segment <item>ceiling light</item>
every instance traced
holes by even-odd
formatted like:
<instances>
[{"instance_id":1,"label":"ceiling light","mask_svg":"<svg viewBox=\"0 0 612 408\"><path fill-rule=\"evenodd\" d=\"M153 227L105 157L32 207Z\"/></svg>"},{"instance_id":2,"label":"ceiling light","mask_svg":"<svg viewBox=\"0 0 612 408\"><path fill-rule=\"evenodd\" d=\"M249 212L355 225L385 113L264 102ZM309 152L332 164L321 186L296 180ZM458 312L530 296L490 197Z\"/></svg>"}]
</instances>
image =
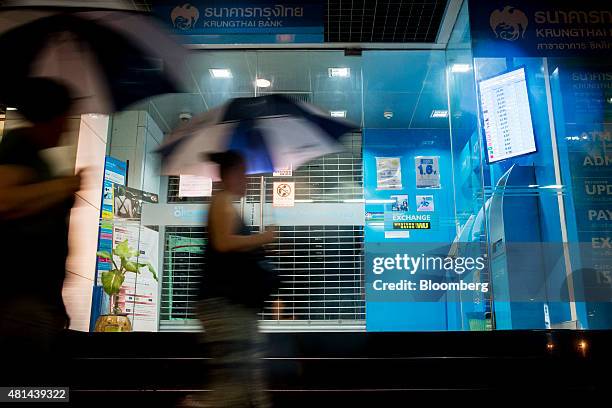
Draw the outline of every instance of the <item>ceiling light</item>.
<instances>
[{"instance_id":1,"label":"ceiling light","mask_svg":"<svg viewBox=\"0 0 612 408\"><path fill-rule=\"evenodd\" d=\"M332 67L328 68L328 73L329 77L349 77L350 75L350 68L346 67Z\"/></svg>"},{"instance_id":2,"label":"ceiling light","mask_svg":"<svg viewBox=\"0 0 612 408\"><path fill-rule=\"evenodd\" d=\"M448 116L448 110L432 110L431 114L431 118L447 118Z\"/></svg>"},{"instance_id":3,"label":"ceiling light","mask_svg":"<svg viewBox=\"0 0 612 408\"><path fill-rule=\"evenodd\" d=\"M257 78L255 82L256 86L260 88L266 88L271 86L271 82L269 80L261 78Z\"/></svg>"},{"instance_id":4,"label":"ceiling light","mask_svg":"<svg viewBox=\"0 0 612 408\"><path fill-rule=\"evenodd\" d=\"M393 114L394 115L392 111L385 111L383 114L384 118L389 119L393 118Z\"/></svg>"},{"instance_id":5,"label":"ceiling light","mask_svg":"<svg viewBox=\"0 0 612 408\"><path fill-rule=\"evenodd\" d=\"M18 109L14 107L6 107L6 110L9 111L15 111Z\"/></svg>"},{"instance_id":6,"label":"ceiling light","mask_svg":"<svg viewBox=\"0 0 612 408\"><path fill-rule=\"evenodd\" d=\"M338 118L346 118L347 111L345 110L341 110L337 111L330 111L330 113L331 117Z\"/></svg>"},{"instance_id":7,"label":"ceiling light","mask_svg":"<svg viewBox=\"0 0 612 408\"><path fill-rule=\"evenodd\" d=\"M451 68L451 72L469 72L471 68L469 64L468 64L456 63L458 64L453 64Z\"/></svg>"},{"instance_id":8,"label":"ceiling light","mask_svg":"<svg viewBox=\"0 0 612 408\"><path fill-rule=\"evenodd\" d=\"M212 77L220 79L223 78L225 79L234 77L233 76L231 70L227 69L210 68L209 71Z\"/></svg>"}]
</instances>

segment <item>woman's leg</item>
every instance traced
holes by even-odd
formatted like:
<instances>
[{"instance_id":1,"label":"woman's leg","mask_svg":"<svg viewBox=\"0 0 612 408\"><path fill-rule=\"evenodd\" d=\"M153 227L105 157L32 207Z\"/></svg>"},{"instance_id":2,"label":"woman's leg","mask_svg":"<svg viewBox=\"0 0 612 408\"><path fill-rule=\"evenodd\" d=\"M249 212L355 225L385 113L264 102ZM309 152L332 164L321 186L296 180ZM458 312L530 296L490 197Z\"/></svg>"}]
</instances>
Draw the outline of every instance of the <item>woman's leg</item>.
<instances>
[{"instance_id":1,"label":"woman's leg","mask_svg":"<svg viewBox=\"0 0 612 408\"><path fill-rule=\"evenodd\" d=\"M267 408L271 406L266 390L265 377L261 358L264 344L264 337L257 329L257 314L255 310L229 302L222 298L215 298L202 301L198 306L198 315L204 327L204 333L202 339L210 358L206 371L207 381L207 391L190 397L185 401L184 406L215 407L248 407Z\"/></svg>"}]
</instances>

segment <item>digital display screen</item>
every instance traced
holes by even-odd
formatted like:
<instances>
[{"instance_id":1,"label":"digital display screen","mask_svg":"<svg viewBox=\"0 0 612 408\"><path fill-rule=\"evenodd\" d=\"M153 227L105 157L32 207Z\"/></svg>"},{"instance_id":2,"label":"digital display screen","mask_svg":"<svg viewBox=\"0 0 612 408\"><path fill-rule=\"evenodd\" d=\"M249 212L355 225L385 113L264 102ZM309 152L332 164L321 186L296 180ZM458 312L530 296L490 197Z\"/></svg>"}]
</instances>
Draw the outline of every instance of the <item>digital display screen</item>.
<instances>
[{"instance_id":1,"label":"digital display screen","mask_svg":"<svg viewBox=\"0 0 612 408\"><path fill-rule=\"evenodd\" d=\"M487 161L491 163L526 154L536 152L536 147L526 81L525 68L520 68L479 82L479 88L483 125L486 141L486 149Z\"/></svg>"}]
</instances>

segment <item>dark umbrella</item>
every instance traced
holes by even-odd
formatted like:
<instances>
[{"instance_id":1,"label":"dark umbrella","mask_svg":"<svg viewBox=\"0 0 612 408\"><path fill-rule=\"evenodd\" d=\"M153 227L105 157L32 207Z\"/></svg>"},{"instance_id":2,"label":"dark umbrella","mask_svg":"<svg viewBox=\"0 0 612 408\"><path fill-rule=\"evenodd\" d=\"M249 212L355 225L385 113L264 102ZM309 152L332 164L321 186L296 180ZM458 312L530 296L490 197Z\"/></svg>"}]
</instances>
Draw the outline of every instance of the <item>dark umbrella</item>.
<instances>
[{"instance_id":1,"label":"dark umbrella","mask_svg":"<svg viewBox=\"0 0 612 408\"><path fill-rule=\"evenodd\" d=\"M156 95L181 91L186 51L148 18L138 13L107 10L86 10L69 8L31 9L22 7L0 12L0 54L6 58L0 66L0 75L8 81L0 90L0 100L8 105L19 91L20 84L30 76L50 77L68 85L79 103L75 113L108 113L121 110L138 101Z\"/></svg>"}]
</instances>

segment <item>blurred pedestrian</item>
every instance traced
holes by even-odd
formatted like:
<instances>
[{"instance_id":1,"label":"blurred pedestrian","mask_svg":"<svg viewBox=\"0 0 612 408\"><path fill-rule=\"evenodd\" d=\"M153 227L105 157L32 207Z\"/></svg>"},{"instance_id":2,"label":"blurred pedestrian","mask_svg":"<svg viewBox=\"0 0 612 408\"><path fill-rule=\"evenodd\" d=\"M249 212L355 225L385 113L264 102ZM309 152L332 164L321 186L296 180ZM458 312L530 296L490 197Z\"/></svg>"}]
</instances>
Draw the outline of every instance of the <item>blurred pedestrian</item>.
<instances>
[{"instance_id":1,"label":"blurred pedestrian","mask_svg":"<svg viewBox=\"0 0 612 408\"><path fill-rule=\"evenodd\" d=\"M65 273L65 263L68 251L68 216L74 201L74 193L80 189L81 174L64 177L53 177L49 164L43 159L41 151L59 146L62 134L66 128L68 113L73 103L67 87L48 79L30 78L19 87L19 94L13 96L11 103L31 125L6 132L0 143L0 251L2 255L0 265L0 348L6 355L20 360L17 365L26 365L25 358L35 359L47 356L59 334L68 326L69 320L62 298L62 290Z\"/></svg>"},{"instance_id":2,"label":"blurred pedestrian","mask_svg":"<svg viewBox=\"0 0 612 408\"><path fill-rule=\"evenodd\" d=\"M215 194L210 205L208 220L208 241L205 255L206 259L197 311L204 328L203 341L211 358L206 375L210 392L188 396L182 406L229 407L270 407L271 403L267 392L262 363L265 341L263 334L258 331L258 312L270 294L278 285L278 276L265 260L263 246L275 240L276 233L272 228L260 233L252 234L232 204L247 193L246 164L244 158L236 151L210 154L210 160L218 164L222 183L222 190Z\"/></svg>"}]
</instances>

